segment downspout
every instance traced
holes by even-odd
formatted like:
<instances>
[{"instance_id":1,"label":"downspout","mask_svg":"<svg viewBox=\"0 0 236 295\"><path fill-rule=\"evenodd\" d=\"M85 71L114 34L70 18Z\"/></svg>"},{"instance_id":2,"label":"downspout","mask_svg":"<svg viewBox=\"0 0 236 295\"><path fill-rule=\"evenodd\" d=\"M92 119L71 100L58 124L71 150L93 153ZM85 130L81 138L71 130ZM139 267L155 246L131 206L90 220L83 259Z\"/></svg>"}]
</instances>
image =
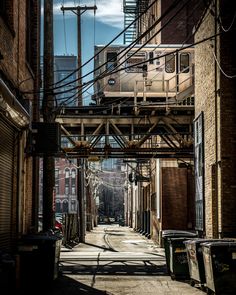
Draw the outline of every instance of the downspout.
<instances>
[{"instance_id":1,"label":"downspout","mask_svg":"<svg viewBox=\"0 0 236 295\"><path fill-rule=\"evenodd\" d=\"M218 86L218 80L217 82L218 76L217 71L218 69L217 64L215 59L214 66L215 75L214 79L215 83L214 87L215 103L215 203L216 216L215 214L216 221L215 219L216 230L215 234L216 238L219 238L219 206L218 202L219 202L218 175L218 124ZM215 22L215 26L214 31L215 29L215 35L218 33L217 27L218 21L217 23L218 5L218 0L215 0L215 14L214 18ZM218 56L218 50L217 41L218 36L215 36L214 40L215 46L214 45L214 50L215 56Z\"/></svg>"}]
</instances>

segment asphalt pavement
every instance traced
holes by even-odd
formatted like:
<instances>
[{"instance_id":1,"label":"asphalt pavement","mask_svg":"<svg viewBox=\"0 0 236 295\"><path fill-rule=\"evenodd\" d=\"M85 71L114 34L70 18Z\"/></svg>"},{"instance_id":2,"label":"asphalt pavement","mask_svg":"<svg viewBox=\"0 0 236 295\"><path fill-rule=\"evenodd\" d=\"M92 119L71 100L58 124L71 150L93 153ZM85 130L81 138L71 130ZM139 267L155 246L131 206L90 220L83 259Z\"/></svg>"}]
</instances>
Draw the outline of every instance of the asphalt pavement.
<instances>
[{"instance_id":1,"label":"asphalt pavement","mask_svg":"<svg viewBox=\"0 0 236 295\"><path fill-rule=\"evenodd\" d=\"M85 243L74 244L73 247L62 247L60 254L60 271L58 276L50 285L44 282L40 282L29 290L21 294L60 295L100 294L121 295L131 295L142 294L155 295L159 294L168 295L188 295L207 294L197 286L191 286L189 281L175 280L170 277L167 272L165 254L164 249L160 247L139 233L128 227L121 227L116 224L111 225L100 225L96 227L91 231L86 233Z\"/></svg>"}]
</instances>

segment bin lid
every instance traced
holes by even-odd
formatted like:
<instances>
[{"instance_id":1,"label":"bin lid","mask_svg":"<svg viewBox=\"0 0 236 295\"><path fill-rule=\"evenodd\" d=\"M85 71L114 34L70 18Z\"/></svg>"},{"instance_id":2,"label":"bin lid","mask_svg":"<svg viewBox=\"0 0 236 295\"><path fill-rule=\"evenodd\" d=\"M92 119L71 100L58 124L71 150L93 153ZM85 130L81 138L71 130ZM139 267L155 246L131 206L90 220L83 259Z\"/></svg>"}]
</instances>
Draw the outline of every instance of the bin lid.
<instances>
[{"instance_id":1,"label":"bin lid","mask_svg":"<svg viewBox=\"0 0 236 295\"><path fill-rule=\"evenodd\" d=\"M47 241L55 241L60 239L59 236L45 233L40 233L36 234L31 234L22 236L21 239L23 241L37 241L35 240L40 241L38 240L42 241L46 240Z\"/></svg>"},{"instance_id":2,"label":"bin lid","mask_svg":"<svg viewBox=\"0 0 236 295\"><path fill-rule=\"evenodd\" d=\"M199 244L211 242L218 242L223 240L221 239L222 240L218 239L214 239L200 238L197 238L193 239L184 241L185 244Z\"/></svg>"},{"instance_id":3,"label":"bin lid","mask_svg":"<svg viewBox=\"0 0 236 295\"><path fill-rule=\"evenodd\" d=\"M234 249L236 249L236 241L234 240L221 241L223 240L219 241L217 241L211 242L201 243L201 246L210 248L217 247L226 247Z\"/></svg>"},{"instance_id":4,"label":"bin lid","mask_svg":"<svg viewBox=\"0 0 236 295\"><path fill-rule=\"evenodd\" d=\"M197 233L185 230L163 230L162 232L162 236L163 238L168 237L174 236L177 237L197 237Z\"/></svg>"},{"instance_id":5,"label":"bin lid","mask_svg":"<svg viewBox=\"0 0 236 295\"><path fill-rule=\"evenodd\" d=\"M167 237L167 240L172 242L172 241L176 242L174 241L179 242L177 241L181 242L184 241L182 242L187 241L190 239L193 239L190 237L175 237L169 236L171 237Z\"/></svg>"}]
</instances>

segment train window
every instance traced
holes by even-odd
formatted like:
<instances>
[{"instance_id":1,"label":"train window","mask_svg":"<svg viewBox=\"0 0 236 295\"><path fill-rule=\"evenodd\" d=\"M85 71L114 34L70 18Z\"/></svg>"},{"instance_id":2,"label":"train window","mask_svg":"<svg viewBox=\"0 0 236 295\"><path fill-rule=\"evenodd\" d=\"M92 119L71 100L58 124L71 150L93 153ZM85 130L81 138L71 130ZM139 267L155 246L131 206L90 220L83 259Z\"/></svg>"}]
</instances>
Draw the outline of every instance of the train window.
<instances>
[{"instance_id":1,"label":"train window","mask_svg":"<svg viewBox=\"0 0 236 295\"><path fill-rule=\"evenodd\" d=\"M117 65L117 53L115 52L108 52L107 55L107 60L106 67L107 71L108 69L110 70L114 69Z\"/></svg>"},{"instance_id":2,"label":"train window","mask_svg":"<svg viewBox=\"0 0 236 295\"><path fill-rule=\"evenodd\" d=\"M146 53L141 51L134 54L132 53L134 52L129 52L126 57L127 59L126 63L126 67L129 67L124 71L128 72L132 72L141 73L143 72L143 67L142 63L146 60Z\"/></svg>"},{"instance_id":3,"label":"train window","mask_svg":"<svg viewBox=\"0 0 236 295\"><path fill-rule=\"evenodd\" d=\"M165 70L167 73L171 73L175 72L175 56L174 54L170 54L166 56L165 57Z\"/></svg>"},{"instance_id":4,"label":"train window","mask_svg":"<svg viewBox=\"0 0 236 295\"><path fill-rule=\"evenodd\" d=\"M189 71L189 54L187 53L181 53L180 56L180 72L184 73L188 73Z\"/></svg>"}]
</instances>

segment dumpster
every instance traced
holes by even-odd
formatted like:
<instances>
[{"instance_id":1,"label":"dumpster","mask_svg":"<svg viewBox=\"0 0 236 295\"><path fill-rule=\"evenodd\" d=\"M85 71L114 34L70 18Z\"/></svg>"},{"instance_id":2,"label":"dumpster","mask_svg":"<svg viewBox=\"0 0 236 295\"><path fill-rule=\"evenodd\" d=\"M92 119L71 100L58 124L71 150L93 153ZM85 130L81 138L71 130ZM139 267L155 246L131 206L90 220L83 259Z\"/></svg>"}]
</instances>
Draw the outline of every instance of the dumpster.
<instances>
[{"instance_id":1,"label":"dumpster","mask_svg":"<svg viewBox=\"0 0 236 295\"><path fill-rule=\"evenodd\" d=\"M236 242L210 242L202 244L203 258L205 270L206 281L206 285L207 289L213 291L216 295L221 294L219 295L228 294L235 294L236 290Z\"/></svg>"},{"instance_id":2,"label":"dumpster","mask_svg":"<svg viewBox=\"0 0 236 295\"><path fill-rule=\"evenodd\" d=\"M170 258L169 245L168 238L173 237L187 237L192 238L197 237L197 234L189 231L181 230L164 230L162 233L162 238L163 242L161 243L164 245L166 260L167 271L169 275L170 273L170 263L169 265Z\"/></svg>"},{"instance_id":3,"label":"dumpster","mask_svg":"<svg viewBox=\"0 0 236 295\"><path fill-rule=\"evenodd\" d=\"M170 275L172 279L188 280L190 278L189 273L188 261L186 248L184 242L190 239L194 239L195 238L185 237L169 237L167 240L169 244L169 254L170 256L169 261L169 265Z\"/></svg>"},{"instance_id":4,"label":"dumpster","mask_svg":"<svg viewBox=\"0 0 236 295\"><path fill-rule=\"evenodd\" d=\"M18 245L19 265L18 282L19 288L34 286L36 282L38 286L39 283L50 283L58 277L59 265L60 252L61 246L61 237L53 234L48 234L39 233L41 234L28 235L21 238Z\"/></svg>"},{"instance_id":5,"label":"dumpster","mask_svg":"<svg viewBox=\"0 0 236 295\"><path fill-rule=\"evenodd\" d=\"M204 284L206 283L205 275L205 271L203 258L202 247L201 245L204 243L211 242L222 242L222 240L222 239L211 239L197 238L199 239L195 239L184 241L184 242L187 252L187 254L189 269L190 278L191 282L190 282L193 287L196 283L201 285L202 288L204 288ZM224 241L229 241L227 240L223 240Z\"/></svg>"}]
</instances>

